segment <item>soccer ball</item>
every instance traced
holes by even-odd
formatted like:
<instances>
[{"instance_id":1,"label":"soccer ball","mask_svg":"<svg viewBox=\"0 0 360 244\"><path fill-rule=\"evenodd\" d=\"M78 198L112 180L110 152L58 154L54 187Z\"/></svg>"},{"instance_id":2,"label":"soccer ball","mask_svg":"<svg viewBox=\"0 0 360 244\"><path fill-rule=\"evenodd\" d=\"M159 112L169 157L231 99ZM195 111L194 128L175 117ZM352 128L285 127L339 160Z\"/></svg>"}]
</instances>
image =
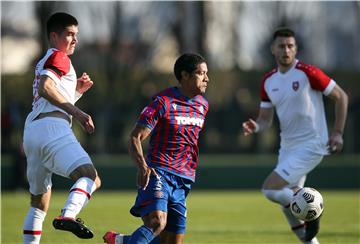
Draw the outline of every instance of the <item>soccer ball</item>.
<instances>
[{"instance_id":1,"label":"soccer ball","mask_svg":"<svg viewBox=\"0 0 360 244\"><path fill-rule=\"evenodd\" d=\"M321 194L315 189L308 187L304 187L297 191L294 195L292 200L290 204L290 208L293 215L297 218L308 222L316 219L322 214L323 210L323 199Z\"/></svg>"}]
</instances>

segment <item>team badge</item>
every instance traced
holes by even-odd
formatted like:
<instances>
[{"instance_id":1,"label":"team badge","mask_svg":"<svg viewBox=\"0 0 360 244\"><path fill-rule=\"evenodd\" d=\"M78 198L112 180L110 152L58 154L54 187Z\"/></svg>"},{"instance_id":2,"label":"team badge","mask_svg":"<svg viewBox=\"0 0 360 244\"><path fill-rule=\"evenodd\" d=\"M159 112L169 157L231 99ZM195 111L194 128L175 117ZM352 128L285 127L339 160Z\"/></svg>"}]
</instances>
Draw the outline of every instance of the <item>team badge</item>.
<instances>
[{"instance_id":1,"label":"team badge","mask_svg":"<svg viewBox=\"0 0 360 244\"><path fill-rule=\"evenodd\" d=\"M173 103L172 106L175 111L177 109L177 105Z\"/></svg>"},{"instance_id":2,"label":"team badge","mask_svg":"<svg viewBox=\"0 0 360 244\"><path fill-rule=\"evenodd\" d=\"M292 87L294 91L297 91L299 88L299 81L295 81L292 83Z\"/></svg>"},{"instance_id":3,"label":"team badge","mask_svg":"<svg viewBox=\"0 0 360 244\"><path fill-rule=\"evenodd\" d=\"M141 113L141 115L146 117L150 117L154 114L155 110L156 109L151 108L153 107L148 106L146 107L145 107Z\"/></svg>"}]
</instances>

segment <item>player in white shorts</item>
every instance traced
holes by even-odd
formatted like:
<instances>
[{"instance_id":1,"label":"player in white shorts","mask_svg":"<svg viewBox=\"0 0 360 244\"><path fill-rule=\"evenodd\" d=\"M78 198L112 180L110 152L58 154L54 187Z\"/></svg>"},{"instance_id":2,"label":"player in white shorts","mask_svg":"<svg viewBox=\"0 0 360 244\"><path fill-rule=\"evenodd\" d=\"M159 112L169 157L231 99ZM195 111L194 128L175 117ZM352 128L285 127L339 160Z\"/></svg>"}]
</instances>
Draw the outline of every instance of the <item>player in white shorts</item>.
<instances>
[{"instance_id":1,"label":"player in white shorts","mask_svg":"<svg viewBox=\"0 0 360 244\"><path fill-rule=\"evenodd\" d=\"M318 68L304 63L296 59L297 47L294 32L287 28L280 28L274 32L271 50L277 64L277 68L266 74L262 80L261 89L261 101L259 113L256 121L250 119L243 123L243 129L246 136L263 130L271 126L273 119L274 107L279 120L281 142L277 166L266 179L262 188L263 193L268 199L281 205L284 213L292 229L299 239L306 243L318 243L316 236L319 230L319 218L311 222L304 222L294 217L290 212L289 204L295 191L304 186L306 175L320 163L323 157L331 152L341 152L343 145L343 134L347 113L348 99L346 94L335 81L331 79ZM335 103L335 122L329 138L328 134L323 101L323 95L330 97Z\"/></svg>"},{"instance_id":2,"label":"player in white shorts","mask_svg":"<svg viewBox=\"0 0 360 244\"><path fill-rule=\"evenodd\" d=\"M77 140L71 128L72 118L76 120L86 133L93 133L95 128L91 117L73 104L94 84L86 72L78 79L69 57L73 53L77 44L78 22L74 17L65 13L54 13L47 22L47 31L50 47L44 57L36 64L35 77L33 84L33 99L32 110L27 117L24 128L23 145L27 160L27 175L30 187L31 199L30 208L25 219L23 232L24 243L39 243L42 232L42 227L49 205L51 196L52 174L57 174L76 181L71 188L66 202L61 211L61 215L53 219L53 225L56 229L70 231L80 238L88 239L93 237L92 231L76 216L90 199L93 192L100 187L100 180L89 156Z\"/></svg>"}]
</instances>

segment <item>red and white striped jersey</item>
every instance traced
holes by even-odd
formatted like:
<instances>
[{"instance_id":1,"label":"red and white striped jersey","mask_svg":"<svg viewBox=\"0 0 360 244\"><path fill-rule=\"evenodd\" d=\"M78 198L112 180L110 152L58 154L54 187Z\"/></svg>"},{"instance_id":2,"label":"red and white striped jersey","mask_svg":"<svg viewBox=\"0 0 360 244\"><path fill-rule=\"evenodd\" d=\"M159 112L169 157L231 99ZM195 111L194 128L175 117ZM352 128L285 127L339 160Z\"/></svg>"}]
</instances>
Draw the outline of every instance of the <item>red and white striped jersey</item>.
<instances>
[{"instance_id":1,"label":"red and white striped jersey","mask_svg":"<svg viewBox=\"0 0 360 244\"><path fill-rule=\"evenodd\" d=\"M281 148L296 146L305 143L310 143L313 145L321 145L313 149L322 154L326 154L326 144L328 140L328 134L323 101L322 94L328 95L336 85L335 81L331 79L318 68L312 65L305 64L297 59L295 65L284 74L275 69L265 75L262 81L261 88L261 108L268 108L275 107L280 124Z\"/></svg>"},{"instance_id":2,"label":"red and white striped jersey","mask_svg":"<svg viewBox=\"0 0 360 244\"><path fill-rule=\"evenodd\" d=\"M39 96L38 89L39 89L40 77L43 75L49 76L55 83L57 89L65 98L69 103L73 104L80 98L80 94L76 93L77 78L76 73L73 67L70 59L67 54L54 48L50 48L47 52L45 56L37 63L35 71L35 77L33 83L33 95L32 112L28 116L26 123L30 122L37 116L41 113L49 112L54 111L60 111L67 114L64 110L52 104L44 98Z\"/></svg>"}]
</instances>

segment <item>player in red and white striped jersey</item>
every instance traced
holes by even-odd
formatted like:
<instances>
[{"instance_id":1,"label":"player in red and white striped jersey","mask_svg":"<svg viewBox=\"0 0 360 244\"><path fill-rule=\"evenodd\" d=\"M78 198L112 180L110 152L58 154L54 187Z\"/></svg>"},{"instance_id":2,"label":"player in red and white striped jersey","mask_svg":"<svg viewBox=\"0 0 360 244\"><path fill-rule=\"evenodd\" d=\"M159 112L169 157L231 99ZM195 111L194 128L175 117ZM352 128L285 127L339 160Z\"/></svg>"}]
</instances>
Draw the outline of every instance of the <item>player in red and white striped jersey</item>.
<instances>
[{"instance_id":1,"label":"player in red and white striped jersey","mask_svg":"<svg viewBox=\"0 0 360 244\"><path fill-rule=\"evenodd\" d=\"M262 131L271 126L275 109L280 125L280 131L281 142L277 166L272 173L268 176L263 185L263 193L268 199L281 205L291 227L300 240L306 243L318 243L316 236L319 230L319 219L305 223L292 215L289 208L289 204L295 191L304 186L306 175L320 163L324 155L334 152L341 152L343 145L343 134L347 113L348 99L346 94L335 81L330 78L314 65L306 64L296 59L297 47L294 32L287 28L280 28L274 33L271 51L277 63L277 68L266 74L261 82L261 97L260 110L256 121L250 119L243 123L244 134L248 135ZM335 121L329 137L328 133L323 101L323 95L327 96L335 101Z\"/></svg>"},{"instance_id":2,"label":"player in red and white striped jersey","mask_svg":"<svg viewBox=\"0 0 360 244\"><path fill-rule=\"evenodd\" d=\"M68 56L73 54L77 43L78 23L74 17L65 13L54 13L47 22L47 31L50 47L46 54L38 63L35 70L35 78L33 84L33 105L32 110L27 117L25 124L23 140L24 149L27 159L27 175L29 183L31 196L31 206L24 222L24 243L40 243L42 227L49 205L51 195L52 177L53 173L69 178L75 181L71 189L67 200L59 216L54 219L53 224L56 229L70 231L80 238L93 238L93 233L76 216L90 199L93 192L100 187L100 180L89 156L79 143L71 129L72 119L77 120L86 133L93 133L95 128L91 117L73 104L92 86L93 82L87 74L83 73L81 77L77 78L75 71Z\"/></svg>"}]
</instances>

